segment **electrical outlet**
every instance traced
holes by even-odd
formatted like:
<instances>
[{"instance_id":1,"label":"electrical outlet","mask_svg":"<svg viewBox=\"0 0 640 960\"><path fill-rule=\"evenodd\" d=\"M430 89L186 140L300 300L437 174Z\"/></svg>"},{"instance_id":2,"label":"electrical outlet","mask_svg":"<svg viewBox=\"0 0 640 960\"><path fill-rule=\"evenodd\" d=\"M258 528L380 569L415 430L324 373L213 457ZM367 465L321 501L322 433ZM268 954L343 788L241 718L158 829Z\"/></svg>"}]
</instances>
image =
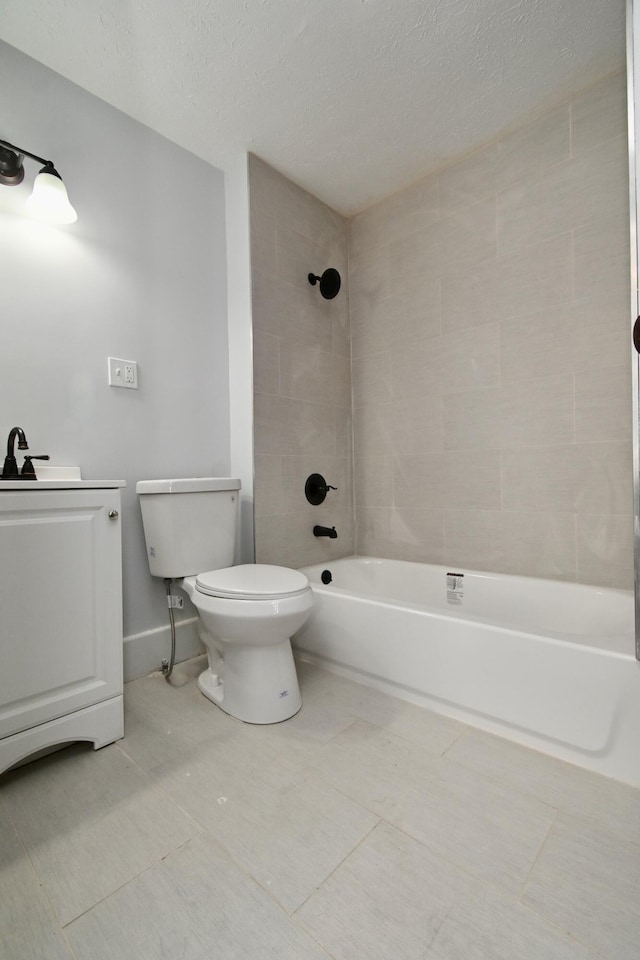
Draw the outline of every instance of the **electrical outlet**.
<instances>
[{"instance_id":1,"label":"electrical outlet","mask_svg":"<svg viewBox=\"0 0 640 960\"><path fill-rule=\"evenodd\" d=\"M138 389L137 366L137 362L110 357L108 359L108 384L111 386L133 389Z\"/></svg>"}]
</instances>

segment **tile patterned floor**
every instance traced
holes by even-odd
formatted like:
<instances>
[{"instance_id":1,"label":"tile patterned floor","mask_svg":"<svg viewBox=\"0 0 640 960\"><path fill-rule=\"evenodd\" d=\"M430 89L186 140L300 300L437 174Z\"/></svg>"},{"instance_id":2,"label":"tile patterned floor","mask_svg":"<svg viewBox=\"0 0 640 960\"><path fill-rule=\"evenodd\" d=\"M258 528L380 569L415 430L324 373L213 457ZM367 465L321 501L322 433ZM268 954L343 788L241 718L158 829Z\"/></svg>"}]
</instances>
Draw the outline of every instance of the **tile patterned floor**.
<instances>
[{"instance_id":1,"label":"tile patterned floor","mask_svg":"<svg viewBox=\"0 0 640 960\"><path fill-rule=\"evenodd\" d=\"M5 775L0 781L0 957L4 960L246 960L597 960L638 960L640 949L640 791L571 766L301 663L304 706L298 716L280 726L254 727L231 719L203 698L194 684L202 659L177 666L173 687L156 675L126 685L126 739L98 752L79 744Z\"/></svg>"}]
</instances>

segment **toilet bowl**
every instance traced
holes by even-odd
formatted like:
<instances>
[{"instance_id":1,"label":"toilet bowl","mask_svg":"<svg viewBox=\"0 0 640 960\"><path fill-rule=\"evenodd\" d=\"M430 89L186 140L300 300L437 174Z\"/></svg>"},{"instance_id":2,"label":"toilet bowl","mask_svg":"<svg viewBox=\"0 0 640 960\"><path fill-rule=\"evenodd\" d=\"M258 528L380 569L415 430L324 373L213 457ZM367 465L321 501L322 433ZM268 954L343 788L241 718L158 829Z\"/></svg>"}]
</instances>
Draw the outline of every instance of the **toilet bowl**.
<instances>
[{"instance_id":1,"label":"toilet bowl","mask_svg":"<svg viewBox=\"0 0 640 960\"><path fill-rule=\"evenodd\" d=\"M262 724L282 722L298 712L302 704L290 638L305 622L313 606L313 595L306 576L297 571L273 565L246 564L184 578L180 584L196 607L199 617L199 635L207 650L209 666L199 677L198 686L202 693L232 716L250 723Z\"/></svg>"},{"instance_id":2,"label":"toilet bowl","mask_svg":"<svg viewBox=\"0 0 640 960\"><path fill-rule=\"evenodd\" d=\"M227 713L246 722L261 724L282 722L298 712L302 702L289 638L304 624L313 607L313 593L305 575L289 568L264 564L233 565L240 481L232 478L189 478L166 480L138 481L136 489L139 494L150 574L179 582L198 612L198 632L208 654L208 667L197 680L201 693Z\"/></svg>"}]
</instances>

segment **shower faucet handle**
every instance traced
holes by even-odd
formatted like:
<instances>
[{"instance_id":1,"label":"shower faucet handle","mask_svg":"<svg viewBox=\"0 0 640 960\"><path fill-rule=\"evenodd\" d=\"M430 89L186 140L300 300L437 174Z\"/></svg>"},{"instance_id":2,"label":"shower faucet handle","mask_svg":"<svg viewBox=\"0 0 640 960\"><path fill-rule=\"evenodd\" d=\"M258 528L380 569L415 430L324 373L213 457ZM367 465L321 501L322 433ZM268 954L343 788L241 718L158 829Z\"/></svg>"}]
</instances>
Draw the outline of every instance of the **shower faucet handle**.
<instances>
[{"instance_id":1,"label":"shower faucet handle","mask_svg":"<svg viewBox=\"0 0 640 960\"><path fill-rule=\"evenodd\" d=\"M307 478L305 485L305 496L309 503L316 505L323 503L329 490L337 490L337 487L328 484L322 475L314 473Z\"/></svg>"}]
</instances>

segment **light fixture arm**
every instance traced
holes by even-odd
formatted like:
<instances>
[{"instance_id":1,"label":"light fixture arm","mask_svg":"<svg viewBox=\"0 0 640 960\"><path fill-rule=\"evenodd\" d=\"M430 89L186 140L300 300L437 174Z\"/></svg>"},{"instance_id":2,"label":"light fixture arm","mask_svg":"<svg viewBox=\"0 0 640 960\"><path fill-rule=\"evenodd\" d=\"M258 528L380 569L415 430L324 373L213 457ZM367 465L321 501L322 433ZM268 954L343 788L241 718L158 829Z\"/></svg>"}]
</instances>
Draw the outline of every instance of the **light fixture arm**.
<instances>
[{"instance_id":1,"label":"light fixture arm","mask_svg":"<svg viewBox=\"0 0 640 960\"><path fill-rule=\"evenodd\" d=\"M0 139L0 146L7 148L20 156L26 156L44 165L49 168L55 169L53 161L47 160L32 153L20 147L18 147L4 140Z\"/></svg>"}]
</instances>

